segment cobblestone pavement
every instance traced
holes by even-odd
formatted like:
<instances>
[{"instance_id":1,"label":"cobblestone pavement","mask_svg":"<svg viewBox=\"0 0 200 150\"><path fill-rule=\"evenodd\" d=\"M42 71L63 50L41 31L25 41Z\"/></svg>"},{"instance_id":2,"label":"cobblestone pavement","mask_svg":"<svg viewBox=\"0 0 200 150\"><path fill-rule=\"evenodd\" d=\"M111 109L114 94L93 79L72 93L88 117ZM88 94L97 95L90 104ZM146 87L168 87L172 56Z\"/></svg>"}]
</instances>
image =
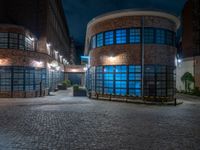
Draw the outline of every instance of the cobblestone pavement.
<instances>
[{"instance_id":1,"label":"cobblestone pavement","mask_svg":"<svg viewBox=\"0 0 200 150\"><path fill-rule=\"evenodd\" d=\"M177 106L158 106L140 105L124 103L101 101L90 100L86 98L74 98L70 96L70 92L63 91L58 93L54 96L49 96L44 98L30 99L0 99L0 150L9 149L50 149L69 150L73 149L102 150L135 150L171 150L175 149L182 150L200 150L200 101L184 101L184 104Z\"/></svg>"}]
</instances>

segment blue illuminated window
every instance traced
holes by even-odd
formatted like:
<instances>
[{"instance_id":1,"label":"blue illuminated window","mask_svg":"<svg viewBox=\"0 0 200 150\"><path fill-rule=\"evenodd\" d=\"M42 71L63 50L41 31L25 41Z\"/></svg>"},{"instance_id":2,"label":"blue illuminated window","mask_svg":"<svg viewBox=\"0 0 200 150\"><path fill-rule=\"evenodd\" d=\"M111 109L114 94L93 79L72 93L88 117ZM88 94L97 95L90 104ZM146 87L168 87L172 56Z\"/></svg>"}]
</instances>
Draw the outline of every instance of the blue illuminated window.
<instances>
[{"instance_id":1,"label":"blue illuminated window","mask_svg":"<svg viewBox=\"0 0 200 150\"><path fill-rule=\"evenodd\" d=\"M130 43L135 43L136 44L140 43L141 38L139 37L141 37L141 33L140 29L136 29L138 28L134 29L130 29Z\"/></svg>"},{"instance_id":2,"label":"blue illuminated window","mask_svg":"<svg viewBox=\"0 0 200 150\"><path fill-rule=\"evenodd\" d=\"M104 94L113 94L113 88L104 88Z\"/></svg>"},{"instance_id":3,"label":"blue illuminated window","mask_svg":"<svg viewBox=\"0 0 200 150\"><path fill-rule=\"evenodd\" d=\"M144 40L145 44L150 44L154 43L154 29L149 28L145 28L144 31Z\"/></svg>"},{"instance_id":4,"label":"blue illuminated window","mask_svg":"<svg viewBox=\"0 0 200 150\"><path fill-rule=\"evenodd\" d=\"M126 88L126 81L116 81L115 83L115 87L118 88Z\"/></svg>"},{"instance_id":5,"label":"blue illuminated window","mask_svg":"<svg viewBox=\"0 0 200 150\"><path fill-rule=\"evenodd\" d=\"M127 75L125 74L120 74L122 73L114 75L116 76L116 80L127 80Z\"/></svg>"},{"instance_id":6,"label":"blue illuminated window","mask_svg":"<svg viewBox=\"0 0 200 150\"><path fill-rule=\"evenodd\" d=\"M165 30L159 29L157 29L156 32L156 43L159 44L165 44Z\"/></svg>"},{"instance_id":7,"label":"blue illuminated window","mask_svg":"<svg viewBox=\"0 0 200 150\"><path fill-rule=\"evenodd\" d=\"M130 81L129 84L129 88L133 88L140 89L141 87L141 82L139 81Z\"/></svg>"},{"instance_id":8,"label":"blue illuminated window","mask_svg":"<svg viewBox=\"0 0 200 150\"><path fill-rule=\"evenodd\" d=\"M108 31L110 32L105 32L105 45L112 45L114 42L114 32L112 31Z\"/></svg>"},{"instance_id":9,"label":"blue illuminated window","mask_svg":"<svg viewBox=\"0 0 200 150\"><path fill-rule=\"evenodd\" d=\"M141 80L141 74L133 73L129 73L129 80Z\"/></svg>"},{"instance_id":10,"label":"blue illuminated window","mask_svg":"<svg viewBox=\"0 0 200 150\"><path fill-rule=\"evenodd\" d=\"M123 66L99 66L92 70L93 75L89 77L89 80L91 80L91 89L92 91L96 91L98 93L107 94L124 95L137 96L141 96L141 66L137 65L133 65L127 66L121 65ZM174 94L174 87L175 89L174 80L174 69L175 68L166 66L160 65L145 65L144 70L145 68L144 83L144 95L147 96L170 96ZM32 75L28 76L29 81L31 84L32 80ZM2 82L0 78L0 84L3 84L2 83L6 85L6 81ZM32 85L28 85L28 89L32 90ZM17 73L19 78L21 73L21 72L20 71ZM13 87L16 89L20 90L20 86L18 87ZM19 84L14 79L14 83ZM18 78L20 82L22 80Z\"/></svg>"},{"instance_id":11,"label":"blue illuminated window","mask_svg":"<svg viewBox=\"0 0 200 150\"><path fill-rule=\"evenodd\" d=\"M136 96L141 96L141 90L139 89L130 89L129 91L129 95Z\"/></svg>"},{"instance_id":12,"label":"blue illuminated window","mask_svg":"<svg viewBox=\"0 0 200 150\"><path fill-rule=\"evenodd\" d=\"M99 47L103 46L103 33L101 33L97 35L97 47Z\"/></svg>"},{"instance_id":13,"label":"blue illuminated window","mask_svg":"<svg viewBox=\"0 0 200 150\"><path fill-rule=\"evenodd\" d=\"M140 74L141 70L141 66L129 66L129 72L139 72Z\"/></svg>"},{"instance_id":14,"label":"blue illuminated window","mask_svg":"<svg viewBox=\"0 0 200 150\"><path fill-rule=\"evenodd\" d=\"M113 81L104 81L104 87L106 87L109 88L107 87L112 88L113 86Z\"/></svg>"},{"instance_id":15,"label":"blue illuminated window","mask_svg":"<svg viewBox=\"0 0 200 150\"><path fill-rule=\"evenodd\" d=\"M115 94L118 95L126 95L127 94L127 90L125 89L116 89L116 90Z\"/></svg>"},{"instance_id":16,"label":"blue illuminated window","mask_svg":"<svg viewBox=\"0 0 200 150\"><path fill-rule=\"evenodd\" d=\"M92 44L92 49L96 48L96 36L93 36L92 39L92 43L91 46Z\"/></svg>"},{"instance_id":17,"label":"blue illuminated window","mask_svg":"<svg viewBox=\"0 0 200 150\"><path fill-rule=\"evenodd\" d=\"M114 75L112 74L106 74L108 73L104 74L104 80L113 80L114 79Z\"/></svg>"},{"instance_id":18,"label":"blue illuminated window","mask_svg":"<svg viewBox=\"0 0 200 150\"><path fill-rule=\"evenodd\" d=\"M102 72L103 71L103 67L101 66L100 66L96 68L96 72Z\"/></svg>"},{"instance_id":19,"label":"blue illuminated window","mask_svg":"<svg viewBox=\"0 0 200 150\"><path fill-rule=\"evenodd\" d=\"M104 72L114 72L114 66L105 66L104 68Z\"/></svg>"},{"instance_id":20,"label":"blue illuminated window","mask_svg":"<svg viewBox=\"0 0 200 150\"><path fill-rule=\"evenodd\" d=\"M125 44L126 42L126 29L121 29L123 30L116 30L116 44Z\"/></svg>"},{"instance_id":21,"label":"blue illuminated window","mask_svg":"<svg viewBox=\"0 0 200 150\"><path fill-rule=\"evenodd\" d=\"M116 72L127 72L127 66L116 66Z\"/></svg>"}]
</instances>

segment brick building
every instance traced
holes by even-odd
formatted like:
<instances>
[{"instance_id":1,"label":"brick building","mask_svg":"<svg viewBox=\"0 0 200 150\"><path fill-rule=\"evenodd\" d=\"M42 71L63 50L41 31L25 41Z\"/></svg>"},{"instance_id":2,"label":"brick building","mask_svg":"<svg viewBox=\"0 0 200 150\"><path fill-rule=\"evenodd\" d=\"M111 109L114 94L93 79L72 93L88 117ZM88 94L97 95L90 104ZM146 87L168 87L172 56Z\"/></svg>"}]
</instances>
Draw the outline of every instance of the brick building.
<instances>
[{"instance_id":1,"label":"brick building","mask_svg":"<svg viewBox=\"0 0 200 150\"><path fill-rule=\"evenodd\" d=\"M182 31L183 29L182 36L181 40L182 38L181 44L182 48L181 49L180 56L181 62L178 64L177 69L177 89L180 91L185 90L184 82L183 84L180 79L184 73L189 72L195 77L195 86L200 88L200 1L198 0L188 0L186 3L182 12Z\"/></svg>"},{"instance_id":2,"label":"brick building","mask_svg":"<svg viewBox=\"0 0 200 150\"><path fill-rule=\"evenodd\" d=\"M33 97L46 95L48 90L52 90L56 88L57 84L64 80L64 69L67 64L74 64L74 58L71 51L71 41L67 25L62 6L61 0L19 0L15 1L11 0L1 0L0 11L0 97Z\"/></svg>"},{"instance_id":3,"label":"brick building","mask_svg":"<svg viewBox=\"0 0 200 150\"><path fill-rule=\"evenodd\" d=\"M174 97L174 84L175 56L176 52L175 41L176 32L180 25L179 19L175 16L164 12L147 10L143 11L137 10L123 10L105 14L97 17L88 23L86 36L85 51L85 55L90 55L90 67L87 73L87 87L94 98L99 98L100 94L104 98L107 96L114 99L117 97L134 97L152 100L172 100Z\"/></svg>"}]
</instances>

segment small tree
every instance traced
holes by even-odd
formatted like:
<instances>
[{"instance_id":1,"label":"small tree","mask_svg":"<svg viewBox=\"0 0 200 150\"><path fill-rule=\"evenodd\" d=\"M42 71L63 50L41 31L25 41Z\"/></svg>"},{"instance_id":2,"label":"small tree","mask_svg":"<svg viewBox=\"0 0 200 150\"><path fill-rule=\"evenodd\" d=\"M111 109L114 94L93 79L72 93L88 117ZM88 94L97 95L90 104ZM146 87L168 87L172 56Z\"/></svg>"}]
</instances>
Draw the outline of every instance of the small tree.
<instances>
[{"instance_id":1,"label":"small tree","mask_svg":"<svg viewBox=\"0 0 200 150\"><path fill-rule=\"evenodd\" d=\"M191 92L191 88L190 87L193 82L194 84L194 78L191 73L187 72L181 77L181 81L184 83L186 92Z\"/></svg>"},{"instance_id":2,"label":"small tree","mask_svg":"<svg viewBox=\"0 0 200 150\"><path fill-rule=\"evenodd\" d=\"M72 84L71 83L70 80L64 80L63 82L63 86L68 87Z\"/></svg>"}]
</instances>

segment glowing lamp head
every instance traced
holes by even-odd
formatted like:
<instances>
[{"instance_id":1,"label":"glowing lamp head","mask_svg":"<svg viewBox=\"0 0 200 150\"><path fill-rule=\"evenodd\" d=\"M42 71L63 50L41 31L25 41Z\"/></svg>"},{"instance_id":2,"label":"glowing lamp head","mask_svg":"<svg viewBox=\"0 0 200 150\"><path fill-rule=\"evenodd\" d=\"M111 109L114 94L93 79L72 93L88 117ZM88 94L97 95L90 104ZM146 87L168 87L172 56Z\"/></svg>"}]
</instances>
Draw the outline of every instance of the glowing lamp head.
<instances>
[{"instance_id":1,"label":"glowing lamp head","mask_svg":"<svg viewBox=\"0 0 200 150\"><path fill-rule=\"evenodd\" d=\"M82 69L85 71L87 71L87 68L85 67Z\"/></svg>"},{"instance_id":2,"label":"glowing lamp head","mask_svg":"<svg viewBox=\"0 0 200 150\"><path fill-rule=\"evenodd\" d=\"M180 59L178 59L177 62L180 63L183 61Z\"/></svg>"}]
</instances>

